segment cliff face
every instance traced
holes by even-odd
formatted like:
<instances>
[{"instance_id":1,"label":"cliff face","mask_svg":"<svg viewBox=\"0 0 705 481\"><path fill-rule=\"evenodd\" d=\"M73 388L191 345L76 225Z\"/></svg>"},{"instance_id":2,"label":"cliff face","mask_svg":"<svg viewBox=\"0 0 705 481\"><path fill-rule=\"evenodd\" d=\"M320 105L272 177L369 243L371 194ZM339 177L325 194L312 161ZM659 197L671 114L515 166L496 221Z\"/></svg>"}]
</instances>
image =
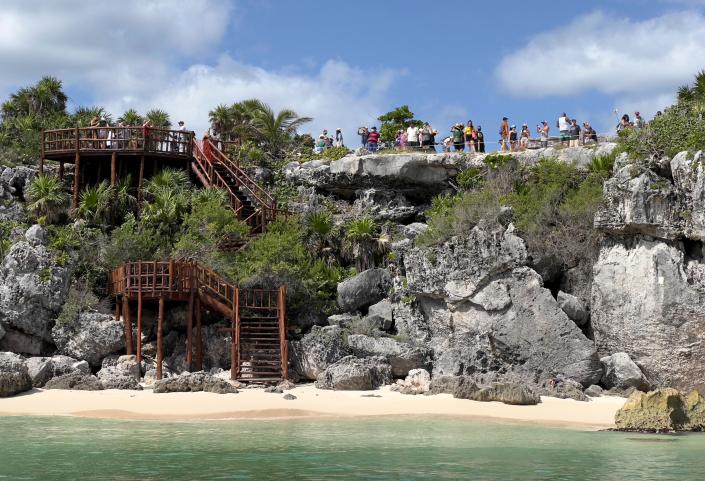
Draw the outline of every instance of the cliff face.
<instances>
[{"instance_id":1,"label":"cliff face","mask_svg":"<svg viewBox=\"0 0 705 481\"><path fill-rule=\"evenodd\" d=\"M705 232L705 171L700 153L693 155L682 153L670 160L630 163L622 156L615 167L616 173L605 185L605 207L596 215L595 226L608 234L595 267L591 298L592 322L597 349L602 356L621 351L628 353L644 371L651 383L657 386L689 389L705 380L705 359L702 355L705 335L705 269L703 243Z\"/></svg>"}]
</instances>

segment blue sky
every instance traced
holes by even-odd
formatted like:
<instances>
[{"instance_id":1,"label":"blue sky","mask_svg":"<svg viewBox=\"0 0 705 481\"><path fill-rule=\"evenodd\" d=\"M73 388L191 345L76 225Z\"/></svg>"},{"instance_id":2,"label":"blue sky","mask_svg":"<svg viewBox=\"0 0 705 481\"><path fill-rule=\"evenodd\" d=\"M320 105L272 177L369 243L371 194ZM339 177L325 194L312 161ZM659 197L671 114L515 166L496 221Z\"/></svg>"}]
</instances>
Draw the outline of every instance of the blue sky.
<instances>
[{"instance_id":1,"label":"blue sky","mask_svg":"<svg viewBox=\"0 0 705 481\"><path fill-rule=\"evenodd\" d=\"M555 2L437 2L432 5L400 0L342 2L266 0L196 0L185 2L162 0L127 0L119 2L4 0L0 20L0 97L48 73L63 79L73 104L101 104L117 114L128 108L163 108L199 132L207 126L207 112L216 105L258 96L278 108L289 107L315 119L306 130L343 127L351 144L357 125L376 123L375 117L401 104L408 104L418 117L429 121L443 134L453 122L471 120L483 126L489 141L496 136L500 118L506 114L514 124L528 123L532 128L543 118L553 123L560 112L591 122L603 133L615 125L614 109L631 114L638 109L648 116L672 102L674 88L689 81L705 64L705 0L630 0Z\"/></svg>"}]
</instances>

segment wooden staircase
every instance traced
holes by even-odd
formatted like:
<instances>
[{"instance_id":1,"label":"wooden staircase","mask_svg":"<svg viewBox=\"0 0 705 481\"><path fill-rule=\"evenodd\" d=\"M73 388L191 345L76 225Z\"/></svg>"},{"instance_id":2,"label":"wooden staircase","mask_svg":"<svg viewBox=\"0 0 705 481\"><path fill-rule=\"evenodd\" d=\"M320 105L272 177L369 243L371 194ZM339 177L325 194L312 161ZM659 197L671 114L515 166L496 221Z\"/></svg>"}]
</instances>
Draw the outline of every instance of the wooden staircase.
<instances>
[{"instance_id":1,"label":"wooden staircase","mask_svg":"<svg viewBox=\"0 0 705 481\"><path fill-rule=\"evenodd\" d=\"M284 287L277 289L241 289L213 271L195 263L168 261L143 261L124 264L110 274L109 290L125 313L129 313L129 302L136 299L138 304L137 341L137 356L141 359L141 313L143 301L160 300L160 314L158 332L163 332L163 310L161 306L165 300L189 302L187 321L187 365L192 366L193 342L192 335L194 317L196 321L196 368L203 370L203 339L201 329L201 312L204 307L220 314L231 322L231 326L220 331L231 335L231 379L252 382L274 382L288 378L288 352L285 311L286 291ZM128 353L132 354L132 325L129 315L123 316ZM160 377L163 358L162 335L157 338L157 372Z\"/></svg>"}]
</instances>

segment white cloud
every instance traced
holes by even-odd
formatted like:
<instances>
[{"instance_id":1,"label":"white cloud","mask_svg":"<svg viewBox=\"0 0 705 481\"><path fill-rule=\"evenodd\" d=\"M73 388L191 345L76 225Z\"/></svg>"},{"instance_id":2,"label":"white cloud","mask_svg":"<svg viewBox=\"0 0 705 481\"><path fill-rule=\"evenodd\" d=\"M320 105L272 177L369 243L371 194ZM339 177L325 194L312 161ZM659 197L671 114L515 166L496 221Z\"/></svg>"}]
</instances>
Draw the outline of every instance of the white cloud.
<instances>
[{"instance_id":1,"label":"white cloud","mask_svg":"<svg viewBox=\"0 0 705 481\"><path fill-rule=\"evenodd\" d=\"M524 96L572 95L591 90L617 95L643 95L647 93L662 95L691 80L697 69L705 63L705 16L693 11L668 14L642 21L617 18L598 12L578 18L566 26L540 34L529 41L527 45L504 57L496 69L496 74L501 85L515 95Z\"/></svg>"},{"instance_id":2,"label":"white cloud","mask_svg":"<svg viewBox=\"0 0 705 481\"><path fill-rule=\"evenodd\" d=\"M256 97L270 103L274 109L292 108L302 115L316 118L305 130L345 128L347 144L354 142L358 123L373 123L397 73L385 70L365 71L337 60L328 61L314 74L297 73L296 69L271 71L239 62L219 51L237 10L226 0L191 0L184 2L165 0L122 0L118 2L86 2L82 0L69 0L62 2L42 2L27 0L4 0L0 21L0 64L4 73L0 76L0 99L20 86L34 82L43 75L53 75L63 80L67 88L118 115L130 106L142 111L155 107L168 111L174 119L184 119L189 127L200 132L207 127L208 111L216 105ZM237 52L237 45L228 45L228 49Z\"/></svg>"}]
</instances>

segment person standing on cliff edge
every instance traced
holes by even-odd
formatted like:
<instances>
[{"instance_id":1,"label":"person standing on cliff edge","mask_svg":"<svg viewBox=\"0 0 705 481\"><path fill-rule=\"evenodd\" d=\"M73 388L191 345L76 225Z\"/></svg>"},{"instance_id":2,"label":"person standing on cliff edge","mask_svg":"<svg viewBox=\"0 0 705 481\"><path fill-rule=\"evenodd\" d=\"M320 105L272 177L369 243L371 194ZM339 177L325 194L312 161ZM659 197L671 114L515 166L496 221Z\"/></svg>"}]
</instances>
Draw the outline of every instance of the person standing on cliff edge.
<instances>
[{"instance_id":1,"label":"person standing on cliff edge","mask_svg":"<svg viewBox=\"0 0 705 481\"><path fill-rule=\"evenodd\" d=\"M360 127L358 130L358 134L361 138L361 144L363 148L367 148L369 132L367 128L368 127Z\"/></svg>"}]
</instances>

